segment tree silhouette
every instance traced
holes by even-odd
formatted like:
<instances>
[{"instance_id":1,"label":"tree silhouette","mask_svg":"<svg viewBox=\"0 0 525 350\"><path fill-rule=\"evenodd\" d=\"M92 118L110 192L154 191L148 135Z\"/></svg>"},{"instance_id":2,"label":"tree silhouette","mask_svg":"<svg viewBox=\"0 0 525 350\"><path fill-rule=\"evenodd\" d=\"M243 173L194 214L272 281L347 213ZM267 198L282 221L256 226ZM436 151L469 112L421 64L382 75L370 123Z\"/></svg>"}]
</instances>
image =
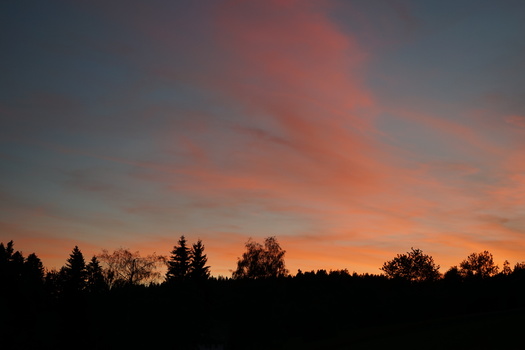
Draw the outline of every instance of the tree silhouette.
<instances>
[{"instance_id":1,"label":"tree silhouette","mask_svg":"<svg viewBox=\"0 0 525 350\"><path fill-rule=\"evenodd\" d=\"M250 238L245 244L246 252L238 259L237 268L232 275L233 278L250 278L254 279L285 276L289 273L285 266L284 258L285 252L280 246L275 237L265 237L264 247Z\"/></svg>"},{"instance_id":2,"label":"tree silhouette","mask_svg":"<svg viewBox=\"0 0 525 350\"><path fill-rule=\"evenodd\" d=\"M513 269L513 273L516 272L525 271L525 262L517 262L514 267Z\"/></svg>"},{"instance_id":3,"label":"tree silhouette","mask_svg":"<svg viewBox=\"0 0 525 350\"><path fill-rule=\"evenodd\" d=\"M21 251L16 251L12 254L8 264L8 280L12 287L18 289L22 287L24 270L24 264L25 260Z\"/></svg>"},{"instance_id":4,"label":"tree silhouette","mask_svg":"<svg viewBox=\"0 0 525 350\"><path fill-rule=\"evenodd\" d=\"M23 283L24 263L24 258L21 252L17 251L14 251L14 244L12 240L7 243L5 247L3 243L0 243L0 290L9 290L14 291L19 289Z\"/></svg>"},{"instance_id":5,"label":"tree silhouette","mask_svg":"<svg viewBox=\"0 0 525 350\"><path fill-rule=\"evenodd\" d=\"M4 246L3 241L0 245L0 271L5 271L3 270L7 269L7 265L10 260L14 250L13 246L14 244L12 240L7 243L7 246Z\"/></svg>"},{"instance_id":6,"label":"tree silhouette","mask_svg":"<svg viewBox=\"0 0 525 350\"><path fill-rule=\"evenodd\" d=\"M44 287L46 291L50 296L57 297L62 294L63 290L63 279L61 271L54 269L46 270L44 281Z\"/></svg>"},{"instance_id":7,"label":"tree silhouette","mask_svg":"<svg viewBox=\"0 0 525 350\"><path fill-rule=\"evenodd\" d=\"M171 253L170 259L167 263L168 270L166 274L166 278L167 282L172 282L178 280L180 281L185 279L188 275L190 271L190 250L187 246L185 238L183 234L178 241L178 245L174 246L174 248Z\"/></svg>"},{"instance_id":8,"label":"tree silhouette","mask_svg":"<svg viewBox=\"0 0 525 350\"><path fill-rule=\"evenodd\" d=\"M405 280L418 282L423 281L432 281L436 280L440 277L439 268L441 266L435 264L432 257L423 253L420 249L411 248L411 251L406 254L399 254L392 260L384 263L381 269L390 278L400 278Z\"/></svg>"},{"instance_id":9,"label":"tree silhouette","mask_svg":"<svg viewBox=\"0 0 525 350\"><path fill-rule=\"evenodd\" d=\"M510 275L512 273L512 269L508 260L505 260L503 265L503 269L502 269L501 273L506 276Z\"/></svg>"},{"instance_id":10,"label":"tree silhouette","mask_svg":"<svg viewBox=\"0 0 525 350\"><path fill-rule=\"evenodd\" d=\"M29 254L24 263L24 269L23 273L25 282L29 288L41 288L43 284L44 280L44 268L42 263L35 253L31 253L33 254Z\"/></svg>"},{"instance_id":11,"label":"tree silhouette","mask_svg":"<svg viewBox=\"0 0 525 350\"><path fill-rule=\"evenodd\" d=\"M445 272L444 276L444 280L450 282L457 282L462 280L462 277L457 266L452 266L450 269Z\"/></svg>"},{"instance_id":12,"label":"tree silhouette","mask_svg":"<svg viewBox=\"0 0 525 350\"><path fill-rule=\"evenodd\" d=\"M66 262L66 264L61 270L61 274L64 280L64 285L65 291L73 293L81 291L86 287L86 281L87 273L85 261L83 255L78 246L75 246L72 252Z\"/></svg>"},{"instance_id":13,"label":"tree silhouette","mask_svg":"<svg viewBox=\"0 0 525 350\"><path fill-rule=\"evenodd\" d=\"M93 256L90 262L86 265L87 277L87 290L91 292L99 292L103 291L107 289L107 284L104 277L103 270L96 256Z\"/></svg>"},{"instance_id":14,"label":"tree silhouette","mask_svg":"<svg viewBox=\"0 0 525 350\"><path fill-rule=\"evenodd\" d=\"M204 280L208 278L210 274L209 267L210 266L206 266L207 260L207 256L203 253L204 249L204 245L203 245L201 240L199 239L196 244L193 244L190 252L190 256L191 260L189 266L189 277L194 280Z\"/></svg>"},{"instance_id":15,"label":"tree silhouette","mask_svg":"<svg viewBox=\"0 0 525 350\"><path fill-rule=\"evenodd\" d=\"M486 278L497 274L499 267L494 263L492 254L487 251L484 251L480 253L473 253L460 263L460 272L462 276L467 278L471 277Z\"/></svg>"},{"instance_id":16,"label":"tree silhouette","mask_svg":"<svg viewBox=\"0 0 525 350\"><path fill-rule=\"evenodd\" d=\"M111 253L104 249L102 253L97 256L105 266L104 272L107 285L111 288L117 286L133 285L155 281L161 274L156 270L160 264L164 262L164 257L153 254L145 257L141 257L139 251L132 252L127 249L120 248Z\"/></svg>"},{"instance_id":17,"label":"tree silhouette","mask_svg":"<svg viewBox=\"0 0 525 350\"><path fill-rule=\"evenodd\" d=\"M0 290L7 288L8 282L8 268L10 257L12 253L12 249L13 241L10 241L7 245L7 249L4 245L2 241L0 244ZM8 249L11 244L11 254Z\"/></svg>"}]
</instances>

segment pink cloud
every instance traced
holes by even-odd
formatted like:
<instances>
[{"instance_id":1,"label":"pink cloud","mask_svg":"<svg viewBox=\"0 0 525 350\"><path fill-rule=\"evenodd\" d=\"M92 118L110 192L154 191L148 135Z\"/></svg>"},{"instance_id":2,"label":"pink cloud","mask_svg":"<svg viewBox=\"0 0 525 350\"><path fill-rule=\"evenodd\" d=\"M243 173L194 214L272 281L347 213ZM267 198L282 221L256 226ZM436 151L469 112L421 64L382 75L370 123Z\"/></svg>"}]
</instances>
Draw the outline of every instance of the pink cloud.
<instances>
[{"instance_id":1,"label":"pink cloud","mask_svg":"<svg viewBox=\"0 0 525 350\"><path fill-rule=\"evenodd\" d=\"M507 123L520 128L525 128L525 116L514 115L507 117L505 120Z\"/></svg>"}]
</instances>

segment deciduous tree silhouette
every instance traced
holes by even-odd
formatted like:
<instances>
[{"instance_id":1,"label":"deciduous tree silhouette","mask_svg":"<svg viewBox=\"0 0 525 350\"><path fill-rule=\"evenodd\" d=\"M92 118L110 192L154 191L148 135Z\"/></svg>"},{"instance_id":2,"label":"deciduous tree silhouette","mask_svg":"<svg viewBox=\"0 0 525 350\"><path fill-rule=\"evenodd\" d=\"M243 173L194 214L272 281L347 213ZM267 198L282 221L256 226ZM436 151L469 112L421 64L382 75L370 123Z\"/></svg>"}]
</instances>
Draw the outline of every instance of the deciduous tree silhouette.
<instances>
[{"instance_id":1,"label":"deciduous tree silhouette","mask_svg":"<svg viewBox=\"0 0 525 350\"><path fill-rule=\"evenodd\" d=\"M153 254L145 257L141 257L139 251L132 252L127 249L120 248L111 253L104 249L102 253L97 256L104 265L104 272L106 282L110 288L117 286L134 285L144 283L152 282L161 276L157 270L158 266L164 262L164 257Z\"/></svg>"},{"instance_id":2,"label":"deciduous tree silhouette","mask_svg":"<svg viewBox=\"0 0 525 350\"><path fill-rule=\"evenodd\" d=\"M494 263L492 254L487 251L484 251L480 253L473 253L460 263L460 272L463 277L473 277L484 278L488 277L493 276L498 273L499 267Z\"/></svg>"},{"instance_id":3,"label":"deciduous tree silhouette","mask_svg":"<svg viewBox=\"0 0 525 350\"><path fill-rule=\"evenodd\" d=\"M237 279L240 278L250 278L254 279L285 276L289 273L285 266L284 258L285 252L280 246L275 237L265 237L264 247L250 238L245 244L246 252L238 259L236 271L233 272L232 277Z\"/></svg>"},{"instance_id":4,"label":"deciduous tree silhouette","mask_svg":"<svg viewBox=\"0 0 525 350\"><path fill-rule=\"evenodd\" d=\"M190 271L190 250L187 246L186 240L183 234L178 241L178 245L174 246L174 249L172 250L170 258L167 263L168 270L166 274L166 278L167 282L180 281L186 279Z\"/></svg>"},{"instance_id":5,"label":"deciduous tree silhouette","mask_svg":"<svg viewBox=\"0 0 525 350\"><path fill-rule=\"evenodd\" d=\"M385 262L381 270L390 278L400 278L405 280L418 282L423 281L432 281L437 280L440 276L439 270L440 266L435 264L432 257L423 253L420 249L411 248L411 251L406 254L398 254L393 260Z\"/></svg>"},{"instance_id":6,"label":"deciduous tree silhouette","mask_svg":"<svg viewBox=\"0 0 525 350\"><path fill-rule=\"evenodd\" d=\"M193 244L190 253L189 276L193 280L204 280L208 278L210 274L209 267L210 266L206 266L207 261L207 257L204 253L204 246L199 238L196 244Z\"/></svg>"},{"instance_id":7,"label":"deciduous tree silhouette","mask_svg":"<svg viewBox=\"0 0 525 350\"><path fill-rule=\"evenodd\" d=\"M513 273L516 272L525 271L525 262L517 262L514 267L513 269Z\"/></svg>"},{"instance_id":8,"label":"deciduous tree silhouette","mask_svg":"<svg viewBox=\"0 0 525 350\"><path fill-rule=\"evenodd\" d=\"M506 276L510 275L512 273L512 269L508 260L505 260L503 266L503 270L502 268L501 274L502 274Z\"/></svg>"}]
</instances>

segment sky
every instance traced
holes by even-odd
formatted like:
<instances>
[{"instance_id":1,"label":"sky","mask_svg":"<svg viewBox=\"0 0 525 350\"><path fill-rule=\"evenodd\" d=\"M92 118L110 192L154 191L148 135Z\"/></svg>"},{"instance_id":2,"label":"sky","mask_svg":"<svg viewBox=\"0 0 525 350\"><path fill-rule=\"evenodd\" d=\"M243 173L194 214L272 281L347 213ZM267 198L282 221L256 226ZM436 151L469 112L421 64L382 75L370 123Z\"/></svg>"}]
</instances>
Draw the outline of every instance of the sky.
<instances>
[{"instance_id":1,"label":"sky","mask_svg":"<svg viewBox=\"0 0 525 350\"><path fill-rule=\"evenodd\" d=\"M0 243L12 240L25 256L35 251L47 268L61 268L76 244L87 259L105 249L127 248L144 254L168 255L182 234L190 244L202 239L212 274L230 277L249 237L262 243L265 237L275 236L286 252L285 259L289 272L338 269L377 274L384 262L415 247L432 256L443 272L475 252L490 251L500 267L506 259L513 265L525 259L525 1L367 1L45 1L2 1L0 10Z\"/></svg>"}]
</instances>

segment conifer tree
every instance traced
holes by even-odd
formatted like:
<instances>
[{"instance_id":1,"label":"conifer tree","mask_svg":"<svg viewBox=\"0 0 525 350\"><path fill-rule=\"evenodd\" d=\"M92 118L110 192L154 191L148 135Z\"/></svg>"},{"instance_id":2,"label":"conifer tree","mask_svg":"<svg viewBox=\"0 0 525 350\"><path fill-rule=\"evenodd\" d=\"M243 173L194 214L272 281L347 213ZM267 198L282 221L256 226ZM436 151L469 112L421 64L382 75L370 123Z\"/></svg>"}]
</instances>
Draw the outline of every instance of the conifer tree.
<instances>
[{"instance_id":1,"label":"conifer tree","mask_svg":"<svg viewBox=\"0 0 525 350\"><path fill-rule=\"evenodd\" d=\"M171 253L170 259L167 261L168 270L166 274L166 280L169 282L184 280L188 276L190 269L190 251L187 245L184 235L179 238L178 245L175 246Z\"/></svg>"},{"instance_id":2,"label":"conifer tree","mask_svg":"<svg viewBox=\"0 0 525 350\"><path fill-rule=\"evenodd\" d=\"M196 244L193 244L190 253L191 260L190 265L189 278L196 280L204 280L208 278L210 274L209 267L210 266L206 266L207 260L207 256L203 253L204 249L204 245L203 245L201 240L199 239Z\"/></svg>"},{"instance_id":3,"label":"conifer tree","mask_svg":"<svg viewBox=\"0 0 525 350\"><path fill-rule=\"evenodd\" d=\"M33 253L28 255L24 262L24 272L23 272L25 283L31 288L38 288L42 287L44 280L44 268L42 263L35 253Z\"/></svg>"},{"instance_id":4,"label":"conifer tree","mask_svg":"<svg viewBox=\"0 0 525 350\"><path fill-rule=\"evenodd\" d=\"M96 256L93 256L90 262L87 264L86 268L87 282L86 280L87 288L90 292L99 292L103 291L107 289L107 284L104 278L103 271L101 266Z\"/></svg>"},{"instance_id":5,"label":"conifer tree","mask_svg":"<svg viewBox=\"0 0 525 350\"><path fill-rule=\"evenodd\" d=\"M64 287L67 292L77 292L81 291L85 288L86 284L86 274L87 274L85 261L82 253L76 245L67 260L66 264L62 269L62 275L64 279Z\"/></svg>"},{"instance_id":6,"label":"conifer tree","mask_svg":"<svg viewBox=\"0 0 525 350\"><path fill-rule=\"evenodd\" d=\"M10 278L12 282L17 284L21 282L24 270L24 262L25 260L21 251L15 251L11 256L9 263L9 272Z\"/></svg>"},{"instance_id":7,"label":"conifer tree","mask_svg":"<svg viewBox=\"0 0 525 350\"><path fill-rule=\"evenodd\" d=\"M12 256L13 252L13 246L14 244L12 240L7 243L7 246L4 246L3 241L0 245L0 269L7 269L7 264L10 260Z\"/></svg>"}]
</instances>

